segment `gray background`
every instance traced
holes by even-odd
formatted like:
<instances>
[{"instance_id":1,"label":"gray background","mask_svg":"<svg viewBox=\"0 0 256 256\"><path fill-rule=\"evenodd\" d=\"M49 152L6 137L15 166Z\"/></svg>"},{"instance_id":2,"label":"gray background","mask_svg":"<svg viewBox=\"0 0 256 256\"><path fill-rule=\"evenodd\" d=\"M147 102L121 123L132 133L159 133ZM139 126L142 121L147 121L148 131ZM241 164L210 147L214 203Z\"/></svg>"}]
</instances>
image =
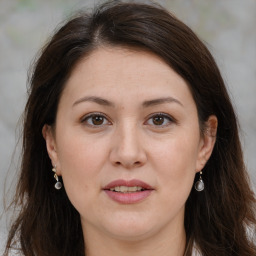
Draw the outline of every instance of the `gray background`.
<instances>
[{"instance_id":1,"label":"gray background","mask_svg":"<svg viewBox=\"0 0 256 256\"><path fill-rule=\"evenodd\" d=\"M241 127L241 138L245 154L245 160L253 183L256 184L256 120L256 83L256 0L170 0L168 1L158 1L166 7L192 28L207 45L213 54L221 70L237 112ZM39 48L43 46L47 38L58 24L76 10L82 7L91 7L99 1L63 0L0 0L0 176L0 211L3 211L4 186L6 175L8 178L6 183L7 190L15 179L18 164L19 148L14 152L19 136L20 128L18 122L23 110L26 99L26 85L27 71L32 60ZM2 215L0 223L0 249L6 233L6 216ZM12 188L5 197L6 198L11 194Z\"/></svg>"}]
</instances>

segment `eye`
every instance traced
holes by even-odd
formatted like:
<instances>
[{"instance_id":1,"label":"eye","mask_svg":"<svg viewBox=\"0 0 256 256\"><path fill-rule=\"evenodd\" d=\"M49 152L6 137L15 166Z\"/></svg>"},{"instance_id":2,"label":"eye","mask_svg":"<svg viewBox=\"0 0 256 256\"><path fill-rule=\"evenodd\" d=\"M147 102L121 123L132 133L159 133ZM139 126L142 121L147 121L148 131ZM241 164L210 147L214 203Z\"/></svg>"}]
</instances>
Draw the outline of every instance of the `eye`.
<instances>
[{"instance_id":1,"label":"eye","mask_svg":"<svg viewBox=\"0 0 256 256\"><path fill-rule=\"evenodd\" d=\"M146 121L146 125L147 124L151 126L155 126L164 127L169 125L175 122L174 117L173 119L170 115L163 113L157 113L150 116L150 118Z\"/></svg>"},{"instance_id":2,"label":"eye","mask_svg":"<svg viewBox=\"0 0 256 256\"><path fill-rule=\"evenodd\" d=\"M81 122L86 124L86 125L95 127L99 126L110 125L111 123L105 115L100 113L93 113L86 115L81 121Z\"/></svg>"}]
</instances>

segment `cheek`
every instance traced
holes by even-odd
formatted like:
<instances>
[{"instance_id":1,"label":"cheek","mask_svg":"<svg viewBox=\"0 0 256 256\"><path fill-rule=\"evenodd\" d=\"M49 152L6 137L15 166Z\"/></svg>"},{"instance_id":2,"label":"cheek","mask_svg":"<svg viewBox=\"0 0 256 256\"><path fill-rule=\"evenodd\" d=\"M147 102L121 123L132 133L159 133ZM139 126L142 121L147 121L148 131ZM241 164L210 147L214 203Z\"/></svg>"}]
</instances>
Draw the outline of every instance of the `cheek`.
<instances>
[{"instance_id":1,"label":"cheek","mask_svg":"<svg viewBox=\"0 0 256 256\"><path fill-rule=\"evenodd\" d=\"M176 138L166 142L160 146L160 148L156 145L153 150L154 150L153 155L154 155L160 170L162 169L163 173L171 177L178 177L186 174L187 173L191 172L195 175L195 170L198 154L198 145L195 140L191 140L181 139Z\"/></svg>"},{"instance_id":2,"label":"cheek","mask_svg":"<svg viewBox=\"0 0 256 256\"><path fill-rule=\"evenodd\" d=\"M58 156L62 175L67 175L71 174L80 176L81 175L96 175L98 167L104 163L107 152L108 141L95 139L93 136L86 136L85 132L81 128L77 127L73 127L69 128L68 127L59 131L59 137L57 137Z\"/></svg>"},{"instance_id":3,"label":"cheek","mask_svg":"<svg viewBox=\"0 0 256 256\"><path fill-rule=\"evenodd\" d=\"M61 137L66 139L59 140L58 147L59 149L58 154L60 166L60 170L65 188L65 189L70 200L75 207L79 212L81 205L85 207L89 207L91 203L91 198L94 198L94 194L99 192L100 186L100 182L99 175L102 169L102 166L106 160L106 148L101 142L101 146L94 142L90 141L90 139L82 136L71 136L71 133L70 136ZM98 191L94 188L99 188ZM81 204L82 200L83 204Z\"/></svg>"},{"instance_id":4,"label":"cheek","mask_svg":"<svg viewBox=\"0 0 256 256\"><path fill-rule=\"evenodd\" d=\"M198 151L198 142L195 138L189 139L183 135L181 138L177 137L161 146L161 150L159 150L155 147L154 153L155 157L155 167L158 171L158 183L161 184L160 188L166 196L165 198L169 201L172 200L172 203L181 202L185 203L186 200L191 190L193 183L195 175L196 166Z\"/></svg>"}]
</instances>

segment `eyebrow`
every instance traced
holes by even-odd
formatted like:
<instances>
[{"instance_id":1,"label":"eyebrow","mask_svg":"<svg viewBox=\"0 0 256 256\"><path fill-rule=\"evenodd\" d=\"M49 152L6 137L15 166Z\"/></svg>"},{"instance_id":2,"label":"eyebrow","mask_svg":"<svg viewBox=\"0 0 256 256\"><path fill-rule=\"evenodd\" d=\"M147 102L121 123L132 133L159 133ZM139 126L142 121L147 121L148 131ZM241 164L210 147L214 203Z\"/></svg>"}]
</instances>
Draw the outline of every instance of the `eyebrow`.
<instances>
[{"instance_id":1,"label":"eyebrow","mask_svg":"<svg viewBox=\"0 0 256 256\"><path fill-rule=\"evenodd\" d=\"M96 103L100 105L112 107L116 106L115 105L115 104L107 100L100 97L92 96L86 96L82 98L81 98L74 102L72 106L74 107L76 105L83 102L92 102ZM144 101L142 104L143 107L149 107L157 105L159 105L167 103L176 103L180 105L181 106L183 106L183 104L178 100L172 97L164 97L166 98L151 99L153 100Z\"/></svg>"},{"instance_id":2,"label":"eyebrow","mask_svg":"<svg viewBox=\"0 0 256 256\"><path fill-rule=\"evenodd\" d=\"M144 106L142 107L149 107L157 105L160 105L166 103L175 103L179 104L179 105L184 107L182 103L178 100L172 97L165 97L167 98L162 98L150 100L148 101L144 101L142 105Z\"/></svg>"},{"instance_id":3,"label":"eyebrow","mask_svg":"<svg viewBox=\"0 0 256 256\"><path fill-rule=\"evenodd\" d=\"M99 97L93 96L87 96L82 98L81 98L76 101L73 103L73 107L78 104L84 102L94 102L100 105L114 107L114 104L111 102L105 99Z\"/></svg>"}]
</instances>

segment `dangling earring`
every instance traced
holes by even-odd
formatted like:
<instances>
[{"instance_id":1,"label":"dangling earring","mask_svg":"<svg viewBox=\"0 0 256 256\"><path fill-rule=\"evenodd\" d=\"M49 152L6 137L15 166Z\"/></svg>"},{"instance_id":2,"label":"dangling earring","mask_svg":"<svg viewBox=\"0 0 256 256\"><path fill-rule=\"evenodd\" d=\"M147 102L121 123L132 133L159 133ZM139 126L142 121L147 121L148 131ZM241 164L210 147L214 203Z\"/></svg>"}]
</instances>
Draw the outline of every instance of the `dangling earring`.
<instances>
[{"instance_id":1,"label":"dangling earring","mask_svg":"<svg viewBox=\"0 0 256 256\"><path fill-rule=\"evenodd\" d=\"M199 179L195 184L195 189L200 192L204 190L204 183L201 176L202 175L202 171L200 171L200 175Z\"/></svg>"},{"instance_id":2,"label":"dangling earring","mask_svg":"<svg viewBox=\"0 0 256 256\"><path fill-rule=\"evenodd\" d=\"M57 170L56 169L56 165L54 165L54 168L53 166L52 170L54 173L54 177L56 181L55 186L56 189L58 190L62 188L62 184L59 180L58 176L56 172Z\"/></svg>"}]
</instances>

